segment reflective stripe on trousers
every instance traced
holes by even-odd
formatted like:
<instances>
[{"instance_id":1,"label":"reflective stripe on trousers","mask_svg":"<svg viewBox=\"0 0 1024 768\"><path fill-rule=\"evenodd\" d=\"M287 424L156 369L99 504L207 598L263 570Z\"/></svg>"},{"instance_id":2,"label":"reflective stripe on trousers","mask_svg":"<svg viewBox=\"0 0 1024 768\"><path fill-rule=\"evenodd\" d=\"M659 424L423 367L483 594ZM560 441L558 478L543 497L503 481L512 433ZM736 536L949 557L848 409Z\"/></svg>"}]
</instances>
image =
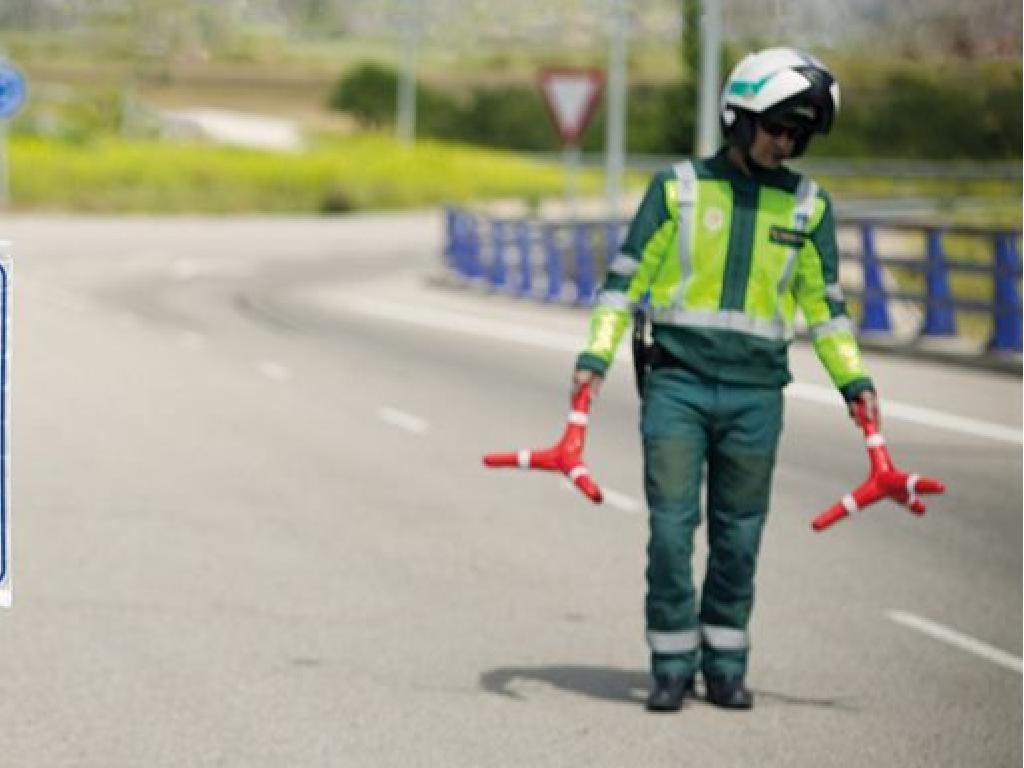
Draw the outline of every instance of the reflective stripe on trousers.
<instances>
[{"instance_id":1,"label":"reflective stripe on trousers","mask_svg":"<svg viewBox=\"0 0 1024 768\"><path fill-rule=\"evenodd\" d=\"M706 645L717 650L745 650L749 644L746 630L727 627L708 625L702 625L701 634Z\"/></svg>"},{"instance_id":2,"label":"reflective stripe on trousers","mask_svg":"<svg viewBox=\"0 0 1024 768\"><path fill-rule=\"evenodd\" d=\"M653 653L683 653L697 650L700 645L700 632L697 628L677 631L667 631L647 630L646 637L649 647Z\"/></svg>"}]
</instances>

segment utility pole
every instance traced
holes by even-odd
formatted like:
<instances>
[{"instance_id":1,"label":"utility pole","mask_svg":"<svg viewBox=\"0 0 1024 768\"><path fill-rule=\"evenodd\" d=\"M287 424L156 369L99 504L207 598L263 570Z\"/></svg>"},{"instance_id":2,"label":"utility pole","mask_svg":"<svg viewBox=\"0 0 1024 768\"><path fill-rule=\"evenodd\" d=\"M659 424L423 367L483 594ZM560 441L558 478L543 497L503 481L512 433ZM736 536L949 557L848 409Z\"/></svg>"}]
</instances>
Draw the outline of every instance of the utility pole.
<instances>
[{"instance_id":1,"label":"utility pole","mask_svg":"<svg viewBox=\"0 0 1024 768\"><path fill-rule=\"evenodd\" d=\"M626 0L609 0L610 45L609 49L606 127L606 155L605 160L606 192L607 204L613 218L619 211L625 162L626 84L627 80L626 63L628 16L626 9Z\"/></svg>"},{"instance_id":2,"label":"utility pole","mask_svg":"<svg viewBox=\"0 0 1024 768\"><path fill-rule=\"evenodd\" d=\"M395 126L397 142L410 146L415 140L416 128L416 79L417 59L421 22L421 0L404 0L404 9L401 20L402 69L398 83Z\"/></svg>"},{"instance_id":3,"label":"utility pole","mask_svg":"<svg viewBox=\"0 0 1024 768\"><path fill-rule=\"evenodd\" d=\"M700 29L700 41L701 61L697 116L698 114L696 145L697 155L703 158L712 154L719 148L719 114L721 43L722 26L721 13L721 0L701 0Z\"/></svg>"}]
</instances>

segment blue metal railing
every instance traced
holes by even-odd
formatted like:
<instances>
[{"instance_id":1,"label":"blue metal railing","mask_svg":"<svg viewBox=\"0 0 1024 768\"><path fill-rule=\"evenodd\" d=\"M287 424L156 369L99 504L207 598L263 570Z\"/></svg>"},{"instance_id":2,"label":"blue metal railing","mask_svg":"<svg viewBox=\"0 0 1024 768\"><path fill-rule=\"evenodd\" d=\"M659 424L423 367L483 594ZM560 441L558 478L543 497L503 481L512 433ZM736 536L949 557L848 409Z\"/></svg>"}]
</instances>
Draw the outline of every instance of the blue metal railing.
<instances>
[{"instance_id":1,"label":"blue metal railing","mask_svg":"<svg viewBox=\"0 0 1024 768\"><path fill-rule=\"evenodd\" d=\"M990 317L991 331L986 347L990 352L1022 352L1021 259L1020 230L847 219L839 226L859 229L859 251L841 254L844 261L859 262L864 288L845 292L859 301L859 331L876 337L894 333L891 309L893 300L907 302L922 309L921 338L956 337L961 313L978 313ZM462 279L499 292L546 301L588 305L594 303L602 276L617 251L628 222L623 220L593 219L568 222L544 222L534 219L511 219L489 216L465 208L447 207L444 213L443 259L448 270ZM924 236L923 253L909 257L881 257L877 243L879 233ZM987 281L986 299L958 296L952 281L968 275ZM909 282L924 282L920 292L888 287L884 271L897 268L910 276ZM973 259L952 258L949 252L963 249L964 243L973 244ZM952 249L951 240L960 241Z\"/></svg>"}]
</instances>

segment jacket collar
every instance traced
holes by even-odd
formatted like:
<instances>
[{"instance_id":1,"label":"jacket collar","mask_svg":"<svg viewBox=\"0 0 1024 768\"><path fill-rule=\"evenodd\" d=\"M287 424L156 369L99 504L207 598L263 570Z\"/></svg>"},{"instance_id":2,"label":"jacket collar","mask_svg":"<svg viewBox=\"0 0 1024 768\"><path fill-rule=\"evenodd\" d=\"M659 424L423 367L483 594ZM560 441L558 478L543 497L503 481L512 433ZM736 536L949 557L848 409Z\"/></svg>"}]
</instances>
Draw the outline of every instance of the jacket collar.
<instances>
[{"instance_id":1,"label":"jacket collar","mask_svg":"<svg viewBox=\"0 0 1024 768\"><path fill-rule=\"evenodd\" d=\"M723 178L741 188L753 188L759 186L769 186L788 189L793 188L795 176L789 169L784 166L774 169L751 168L752 176L748 177L728 159L728 147L723 147L713 156L705 160L706 166L716 177Z\"/></svg>"}]
</instances>

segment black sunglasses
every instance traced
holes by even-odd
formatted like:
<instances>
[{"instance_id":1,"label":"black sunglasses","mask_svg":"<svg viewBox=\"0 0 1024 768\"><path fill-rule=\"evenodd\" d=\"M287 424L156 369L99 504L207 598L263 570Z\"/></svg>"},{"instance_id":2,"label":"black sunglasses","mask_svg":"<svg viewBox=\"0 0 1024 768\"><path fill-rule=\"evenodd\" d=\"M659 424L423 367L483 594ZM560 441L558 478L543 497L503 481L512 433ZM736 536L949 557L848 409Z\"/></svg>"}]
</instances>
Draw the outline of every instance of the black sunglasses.
<instances>
[{"instance_id":1,"label":"black sunglasses","mask_svg":"<svg viewBox=\"0 0 1024 768\"><path fill-rule=\"evenodd\" d=\"M778 137L787 135L796 142L810 134L808 127L770 120L759 122L760 127L768 134L773 137Z\"/></svg>"}]
</instances>

